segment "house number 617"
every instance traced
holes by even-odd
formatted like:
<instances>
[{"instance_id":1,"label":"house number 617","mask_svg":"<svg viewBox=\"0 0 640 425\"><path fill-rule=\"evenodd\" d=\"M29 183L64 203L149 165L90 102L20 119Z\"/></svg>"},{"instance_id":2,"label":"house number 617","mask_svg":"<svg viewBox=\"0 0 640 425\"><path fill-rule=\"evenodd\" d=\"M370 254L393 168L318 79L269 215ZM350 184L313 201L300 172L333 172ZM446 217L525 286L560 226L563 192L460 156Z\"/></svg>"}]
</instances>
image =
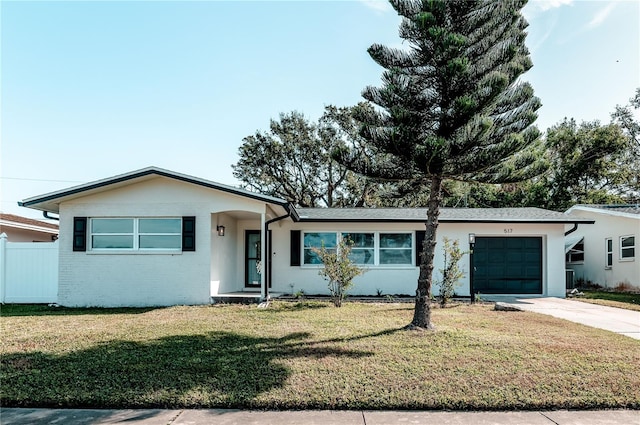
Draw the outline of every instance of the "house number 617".
<instances>
[{"instance_id":1,"label":"house number 617","mask_svg":"<svg viewBox=\"0 0 640 425\"><path fill-rule=\"evenodd\" d=\"M509 234L513 232L513 229L511 228L505 228L504 231L505 234Z\"/></svg>"}]
</instances>

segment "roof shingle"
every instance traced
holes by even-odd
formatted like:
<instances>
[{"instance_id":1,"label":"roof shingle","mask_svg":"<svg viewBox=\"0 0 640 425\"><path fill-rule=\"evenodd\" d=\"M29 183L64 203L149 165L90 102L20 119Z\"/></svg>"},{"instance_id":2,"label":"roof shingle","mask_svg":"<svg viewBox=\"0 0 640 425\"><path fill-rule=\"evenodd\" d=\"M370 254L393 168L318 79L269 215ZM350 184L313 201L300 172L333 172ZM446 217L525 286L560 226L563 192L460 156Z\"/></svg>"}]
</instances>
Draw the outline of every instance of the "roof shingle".
<instances>
[{"instance_id":1,"label":"roof shingle","mask_svg":"<svg viewBox=\"0 0 640 425\"><path fill-rule=\"evenodd\" d=\"M37 220L16 215L12 214L0 213L0 219L4 222L8 222L40 227L49 229L58 231L58 225Z\"/></svg>"},{"instance_id":2,"label":"roof shingle","mask_svg":"<svg viewBox=\"0 0 640 425\"><path fill-rule=\"evenodd\" d=\"M560 223L590 222L593 220L573 217L558 212L537 208L440 208L439 222L531 222ZM409 222L421 222L426 220L427 208L297 208L301 221L386 221Z\"/></svg>"}]
</instances>

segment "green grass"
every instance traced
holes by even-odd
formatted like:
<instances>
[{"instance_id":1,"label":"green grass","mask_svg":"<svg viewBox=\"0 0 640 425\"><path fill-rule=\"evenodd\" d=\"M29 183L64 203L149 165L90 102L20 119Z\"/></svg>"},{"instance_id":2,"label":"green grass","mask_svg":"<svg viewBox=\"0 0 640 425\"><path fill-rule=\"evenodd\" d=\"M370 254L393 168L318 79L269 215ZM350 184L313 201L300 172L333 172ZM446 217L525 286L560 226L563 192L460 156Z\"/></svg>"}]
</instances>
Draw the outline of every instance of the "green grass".
<instances>
[{"instance_id":1,"label":"green grass","mask_svg":"<svg viewBox=\"0 0 640 425\"><path fill-rule=\"evenodd\" d=\"M640 294L636 293L624 293L618 292L598 291L584 290L584 297L574 298L580 301L620 308L622 308L636 311L640 311Z\"/></svg>"},{"instance_id":2,"label":"green grass","mask_svg":"<svg viewBox=\"0 0 640 425\"><path fill-rule=\"evenodd\" d=\"M179 307L151 309L87 310L3 306L1 326L0 400L3 406L132 408L151 407L173 408L342 409L523 409L640 408L640 341L547 316L525 312L495 312L490 305L465 305L432 311L436 332L407 331L402 329L412 318L412 304L349 303L339 309L324 303L274 303L270 309L259 309L255 306Z\"/></svg>"}]
</instances>

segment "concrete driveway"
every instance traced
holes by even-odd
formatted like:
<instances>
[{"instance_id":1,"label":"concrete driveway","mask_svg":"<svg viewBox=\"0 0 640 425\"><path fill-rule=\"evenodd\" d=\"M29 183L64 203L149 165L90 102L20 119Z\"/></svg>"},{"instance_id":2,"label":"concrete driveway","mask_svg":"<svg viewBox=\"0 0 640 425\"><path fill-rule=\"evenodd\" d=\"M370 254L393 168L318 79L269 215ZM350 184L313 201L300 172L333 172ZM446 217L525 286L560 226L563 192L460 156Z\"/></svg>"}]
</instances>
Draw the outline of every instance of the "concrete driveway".
<instances>
[{"instance_id":1,"label":"concrete driveway","mask_svg":"<svg viewBox=\"0 0 640 425\"><path fill-rule=\"evenodd\" d=\"M592 304L571 299L550 298L524 298L492 296L489 300L504 302L518 307L523 310L550 315L555 317L621 334L636 339L640 339L640 312Z\"/></svg>"}]
</instances>

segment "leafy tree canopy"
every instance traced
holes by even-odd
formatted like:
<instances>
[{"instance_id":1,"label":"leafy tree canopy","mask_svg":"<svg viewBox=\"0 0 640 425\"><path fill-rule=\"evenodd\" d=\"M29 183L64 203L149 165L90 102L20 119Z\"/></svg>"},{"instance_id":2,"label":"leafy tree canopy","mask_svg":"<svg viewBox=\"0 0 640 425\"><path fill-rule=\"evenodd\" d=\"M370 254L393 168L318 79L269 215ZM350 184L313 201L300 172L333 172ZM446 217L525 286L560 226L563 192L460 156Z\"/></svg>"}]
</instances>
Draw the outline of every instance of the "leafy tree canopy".
<instances>
[{"instance_id":1,"label":"leafy tree canopy","mask_svg":"<svg viewBox=\"0 0 640 425\"><path fill-rule=\"evenodd\" d=\"M351 108L339 108L329 105L317 123L310 122L299 112L295 111L285 114L280 114L280 120L271 120L269 132L258 131L253 135L244 138L239 151L240 161L232 166L234 176L243 182L244 187L265 194L285 199L296 205L304 207L336 207L368 205L369 201L377 186L370 181L352 172L331 158L331 152L336 149L348 147L356 148L359 137L351 116Z\"/></svg>"}]
</instances>

